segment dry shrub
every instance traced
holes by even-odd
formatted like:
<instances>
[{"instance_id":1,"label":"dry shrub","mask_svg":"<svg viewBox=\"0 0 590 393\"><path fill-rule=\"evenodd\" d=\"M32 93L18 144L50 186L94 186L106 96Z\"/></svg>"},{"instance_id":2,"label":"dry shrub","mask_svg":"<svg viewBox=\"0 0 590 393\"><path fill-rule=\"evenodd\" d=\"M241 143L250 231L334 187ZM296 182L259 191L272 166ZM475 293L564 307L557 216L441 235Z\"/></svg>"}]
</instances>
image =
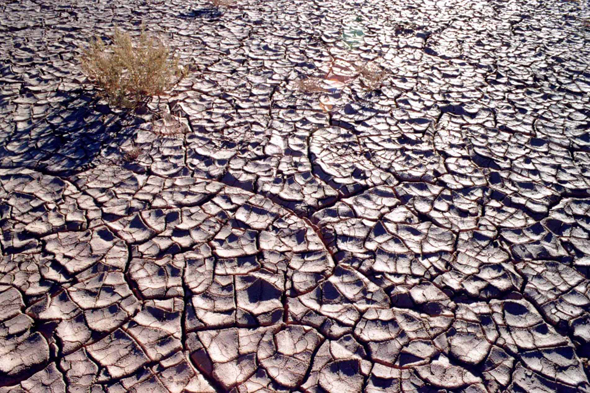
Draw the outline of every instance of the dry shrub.
<instances>
[{"instance_id":1,"label":"dry shrub","mask_svg":"<svg viewBox=\"0 0 590 393\"><path fill-rule=\"evenodd\" d=\"M311 78L302 79L297 81L296 84L297 89L303 92L308 93L314 93L325 92L325 90L322 86L322 78L309 77Z\"/></svg>"},{"instance_id":2,"label":"dry shrub","mask_svg":"<svg viewBox=\"0 0 590 393\"><path fill-rule=\"evenodd\" d=\"M211 0L211 3L216 7L224 6L227 7L231 7L235 5L235 1L233 0Z\"/></svg>"},{"instance_id":3,"label":"dry shrub","mask_svg":"<svg viewBox=\"0 0 590 393\"><path fill-rule=\"evenodd\" d=\"M132 162L138 159L142 152L140 148L138 147L133 147L132 149L126 152L124 156L124 160L128 162Z\"/></svg>"},{"instance_id":4,"label":"dry shrub","mask_svg":"<svg viewBox=\"0 0 590 393\"><path fill-rule=\"evenodd\" d=\"M386 73L382 70L380 66L374 63L368 63L358 68L358 74L361 80L366 88L371 91L379 89L382 85L384 80L386 77Z\"/></svg>"},{"instance_id":5,"label":"dry shrub","mask_svg":"<svg viewBox=\"0 0 590 393\"><path fill-rule=\"evenodd\" d=\"M167 113L162 115L159 119L154 122L153 132L157 135L161 137L181 137L189 131L189 129L187 125L177 117L171 114Z\"/></svg>"},{"instance_id":6,"label":"dry shrub","mask_svg":"<svg viewBox=\"0 0 590 393\"><path fill-rule=\"evenodd\" d=\"M387 74L379 64L374 61L357 65L351 63L343 60L335 60L331 59L323 69L328 69L322 77L309 77L296 81L295 85L298 90L305 93L325 93L345 87L357 81L361 82L363 88L369 91L373 91L381 88L387 76ZM328 86L335 86L342 86L331 88Z\"/></svg>"},{"instance_id":7,"label":"dry shrub","mask_svg":"<svg viewBox=\"0 0 590 393\"><path fill-rule=\"evenodd\" d=\"M178 58L170 55L170 50L158 39L151 37L144 30L135 44L129 34L116 29L111 44L107 45L98 37L91 42L89 48L84 50L81 60L83 70L89 78L100 90L102 94L112 104L128 108L137 106L152 96L162 94L180 80L184 75L184 70L179 67Z\"/></svg>"}]
</instances>

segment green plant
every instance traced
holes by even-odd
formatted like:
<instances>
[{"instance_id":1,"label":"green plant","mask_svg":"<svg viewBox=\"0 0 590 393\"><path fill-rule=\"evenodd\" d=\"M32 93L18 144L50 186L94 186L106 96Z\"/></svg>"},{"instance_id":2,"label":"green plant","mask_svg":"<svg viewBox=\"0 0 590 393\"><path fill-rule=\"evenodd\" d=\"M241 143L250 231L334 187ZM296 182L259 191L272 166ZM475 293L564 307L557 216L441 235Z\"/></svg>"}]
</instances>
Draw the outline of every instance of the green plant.
<instances>
[{"instance_id":1,"label":"green plant","mask_svg":"<svg viewBox=\"0 0 590 393\"><path fill-rule=\"evenodd\" d=\"M180 67L177 56L171 56L170 51L160 40L149 36L143 29L136 44L128 33L115 29L111 45L107 45L98 37L93 40L88 48L83 51L81 62L83 70L89 78L99 89L101 93L111 104L129 108L135 107L144 102L152 96L162 94L180 80L184 75L185 71Z\"/></svg>"}]
</instances>

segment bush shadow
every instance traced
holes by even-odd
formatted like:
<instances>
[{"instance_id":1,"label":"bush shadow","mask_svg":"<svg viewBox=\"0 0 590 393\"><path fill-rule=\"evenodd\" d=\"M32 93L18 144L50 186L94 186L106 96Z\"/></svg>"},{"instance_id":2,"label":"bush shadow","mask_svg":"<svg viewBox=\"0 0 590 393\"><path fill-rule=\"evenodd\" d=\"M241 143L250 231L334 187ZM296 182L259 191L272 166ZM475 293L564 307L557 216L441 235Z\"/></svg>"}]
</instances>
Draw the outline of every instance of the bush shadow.
<instances>
[{"instance_id":1,"label":"bush shadow","mask_svg":"<svg viewBox=\"0 0 590 393\"><path fill-rule=\"evenodd\" d=\"M27 92L20 96L18 100L30 100L33 104L32 115L27 119L18 118L18 113L8 119L12 127L11 132L0 146L0 166L7 168L27 168L58 176L68 176L89 169L100 156L112 162L114 157L123 156L120 148L124 143L135 135L139 126L146 121L132 110L114 110L102 103L96 95L80 89L72 92L57 91L44 100L51 103L51 109L38 118L34 116L35 108L43 106L34 94Z\"/></svg>"}]
</instances>

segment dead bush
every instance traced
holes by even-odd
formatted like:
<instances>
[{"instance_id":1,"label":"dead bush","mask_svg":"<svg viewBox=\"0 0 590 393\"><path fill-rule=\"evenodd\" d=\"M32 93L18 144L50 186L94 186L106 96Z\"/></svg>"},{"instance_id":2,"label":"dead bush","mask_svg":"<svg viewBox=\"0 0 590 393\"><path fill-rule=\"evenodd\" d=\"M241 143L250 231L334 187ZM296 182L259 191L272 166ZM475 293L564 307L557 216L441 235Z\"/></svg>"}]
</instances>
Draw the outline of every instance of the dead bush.
<instances>
[{"instance_id":1,"label":"dead bush","mask_svg":"<svg viewBox=\"0 0 590 393\"><path fill-rule=\"evenodd\" d=\"M384 80L386 77L386 73L382 70L380 66L374 63L368 63L356 69L358 70L358 74L366 89L371 91L379 89L382 85Z\"/></svg>"},{"instance_id":2,"label":"dead bush","mask_svg":"<svg viewBox=\"0 0 590 393\"><path fill-rule=\"evenodd\" d=\"M224 6L227 7L231 7L235 6L235 1L233 0L211 0L211 3L216 7Z\"/></svg>"},{"instance_id":3,"label":"dead bush","mask_svg":"<svg viewBox=\"0 0 590 393\"><path fill-rule=\"evenodd\" d=\"M182 138L189 130L188 125L184 122L178 117L168 113L165 113L160 116L153 124L154 124L152 131L157 135L161 137L171 137Z\"/></svg>"},{"instance_id":4,"label":"dead bush","mask_svg":"<svg viewBox=\"0 0 590 393\"><path fill-rule=\"evenodd\" d=\"M297 80L296 85L297 89L303 92L308 93L312 93L325 92L325 90L322 86L322 78L309 77L308 78Z\"/></svg>"},{"instance_id":5,"label":"dead bush","mask_svg":"<svg viewBox=\"0 0 590 393\"><path fill-rule=\"evenodd\" d=\"M124 155L124 160L128 162L133 162L137 160L141 154L142 152L140 148L138 147L134 147L127 151Z\"/></svg>"},{"instance_id":6,"label":"dead bush","mask_svg":"<svg viewBox=\"0 0 590 393\"><path fill-rule=\"evenodd\" d=\"M92 82L96 85L103 96L112 104L128 108L134 107L155 95L160 95L170 88L184 76L184 70L179 65L178 58L170 53L169 49L158 39L150 36L143 29L136 44L128 33L115 29L111 45L107 45L98 37L94 39L83 53L81 60L83 70Z\"/></svg>"}]
</instances>

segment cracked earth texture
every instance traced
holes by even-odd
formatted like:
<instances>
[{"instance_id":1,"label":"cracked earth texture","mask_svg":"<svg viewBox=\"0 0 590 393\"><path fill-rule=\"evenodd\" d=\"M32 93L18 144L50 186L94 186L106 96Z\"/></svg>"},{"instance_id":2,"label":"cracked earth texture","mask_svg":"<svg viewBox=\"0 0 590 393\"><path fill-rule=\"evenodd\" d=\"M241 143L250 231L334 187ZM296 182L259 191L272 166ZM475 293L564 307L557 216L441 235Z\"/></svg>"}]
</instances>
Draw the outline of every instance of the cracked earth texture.
<instances>
[{"instance_id":1,"label":"cracked earth texture","mask_svg":"<svg viewBox=\"0 0 590 393\"><path fill-rule=\"evenodd\" d=\"M590 391L588 360L590 352L590 31L583 2L490 0L412 1L235 0L216 7L200 1L6 0L0 4L0 248L0 392L251 392L274 391L321 392L524 392ZM79 68L80 48L95 34L110 36L115 25L137 35L142 25L166 39L192 71L168 96L155 98L143 114L120 112L96 98ZM366 34L354 48L342 41L344 27L355 26ZM384 73L382 81L355 71L368 64Z\"/></svg>"}]
</instances>

